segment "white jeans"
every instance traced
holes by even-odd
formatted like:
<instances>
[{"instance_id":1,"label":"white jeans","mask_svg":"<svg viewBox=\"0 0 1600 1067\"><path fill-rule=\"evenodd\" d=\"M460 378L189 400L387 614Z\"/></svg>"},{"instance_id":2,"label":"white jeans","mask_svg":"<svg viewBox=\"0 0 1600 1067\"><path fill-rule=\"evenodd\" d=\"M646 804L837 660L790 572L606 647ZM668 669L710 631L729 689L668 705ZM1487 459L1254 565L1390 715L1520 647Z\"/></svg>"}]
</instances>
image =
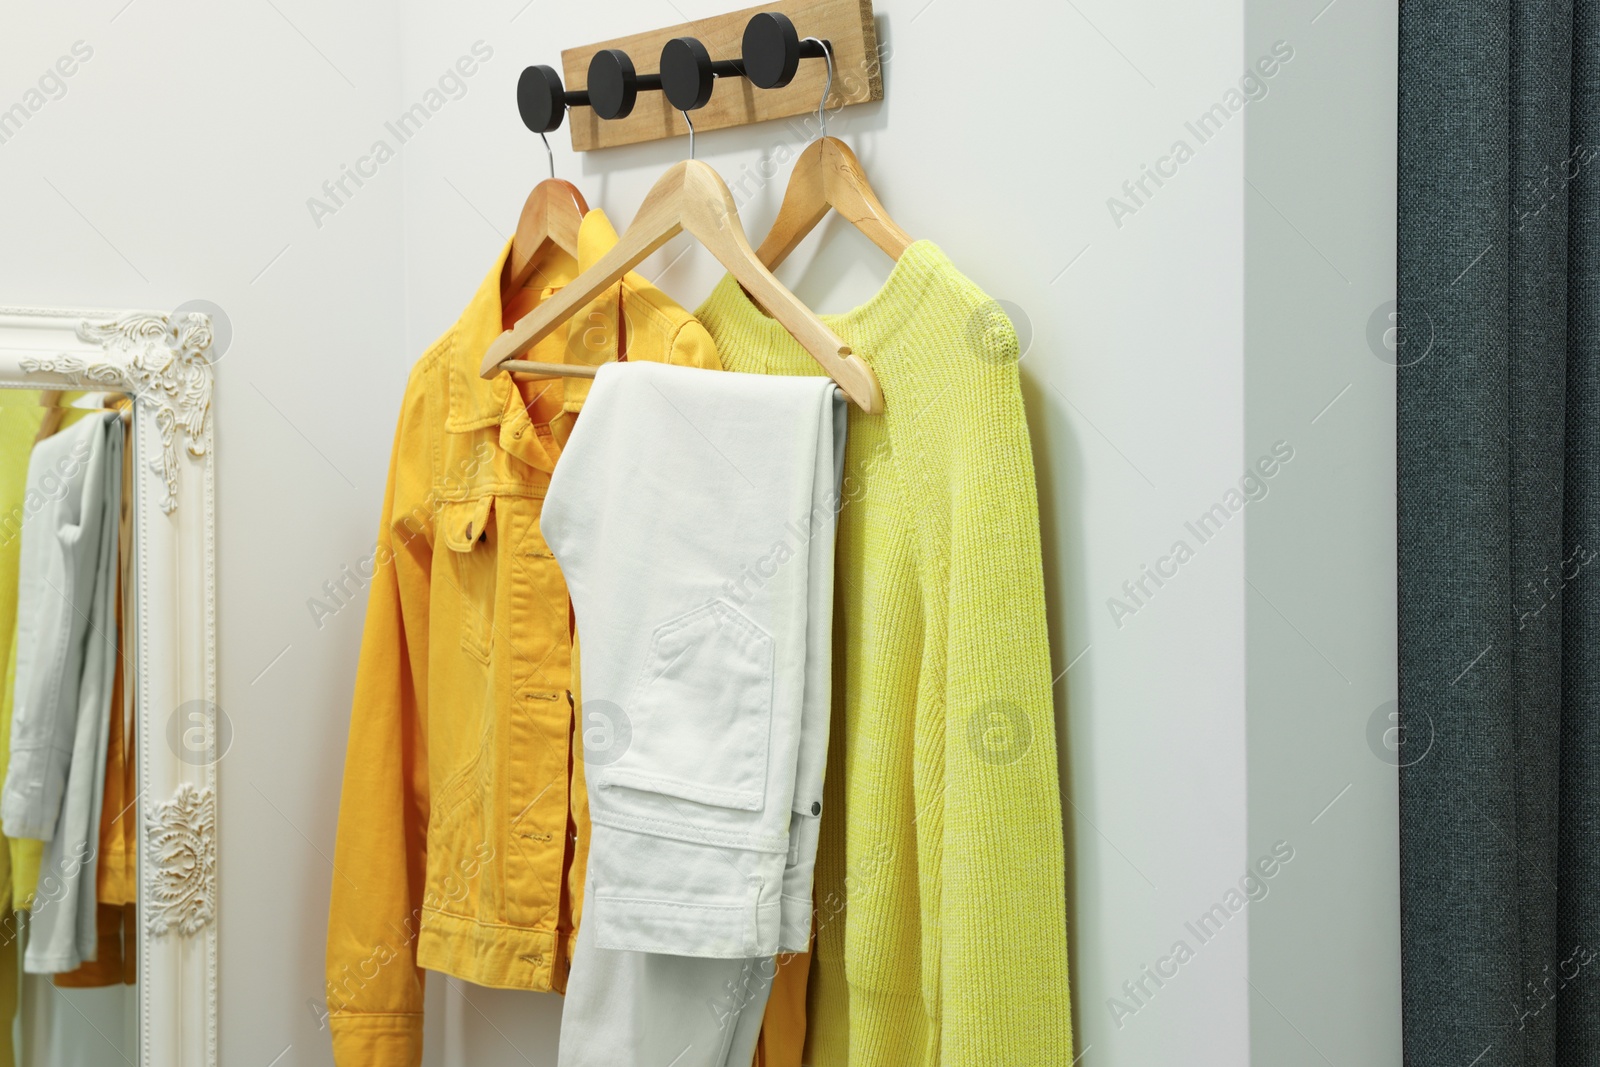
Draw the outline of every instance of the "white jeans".
<instances>
[{"instance_id":1,"label":"white jeans","mask_svg":"<svg viewBox=\"0 0 1600 1067\"><path fill-rule=\"evenodd\" d=\"M642 362L602 366L551 482L540 524L570 589L581 642L582 717L592 833L584 908L563 1020L562 1067L624 1061L591 1053L592 1035L578 1031L626 1016L644 1035L699 1028L689 1055L674 1066L748 1061L764 1006L773 953L807 949L830 708L833 541L845 432L844 403L829 380L720 373ZM684 1051L672 1038L648 1046L668 1063ZM742 1020L754 1008L746 1049Z\"/></svg>"},{"instance_id":2,"label":"white jeans","mask_svg":"<svg viewBox=\"0 0 1600 1067\"><path fill-rule=\"evenodd\" d=\"M588 932L590 921L587 911L579 931L562 1012L558 1067L748 1067L752 1062L775 968L775 957L721 959L603 949Z\"/></svg>"},{"instance_id":3,"label":"white jeans","mask_svg":"<svg viewBox=\"0 0 1600 1067\"><path fill-rule=\"evenodd\" d=\"M64 973L95 957L98 946L95 899L100 819L104 793L110 706L118 642L116 614L118 539L122 483L123 425L115 411L92 414L34 447L28 470L29 500L40 504L24 516L18 606L17 660L10 753L0 810L7 835L45 840L24 963L27 973Z\"/></svg>"}]
</instances>

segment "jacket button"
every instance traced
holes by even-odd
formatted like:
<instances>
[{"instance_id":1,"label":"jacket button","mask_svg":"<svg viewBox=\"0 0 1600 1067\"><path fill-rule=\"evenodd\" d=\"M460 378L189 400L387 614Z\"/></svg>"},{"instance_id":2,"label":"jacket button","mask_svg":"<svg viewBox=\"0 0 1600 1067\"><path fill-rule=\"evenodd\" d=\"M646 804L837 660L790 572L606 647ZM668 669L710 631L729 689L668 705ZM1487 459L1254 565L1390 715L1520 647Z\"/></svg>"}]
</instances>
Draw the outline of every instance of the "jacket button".
<instances>
[{"instance_id":1,"label":"jacket button","mask_svg":"<svg viewBox=\"0 0 1600 1067\"><path fill-rule=\"evenodd\" d=\"M820 802L814 802L811 806L811 816L819 816L822 809Z\"/></svg>"}]
</instances>

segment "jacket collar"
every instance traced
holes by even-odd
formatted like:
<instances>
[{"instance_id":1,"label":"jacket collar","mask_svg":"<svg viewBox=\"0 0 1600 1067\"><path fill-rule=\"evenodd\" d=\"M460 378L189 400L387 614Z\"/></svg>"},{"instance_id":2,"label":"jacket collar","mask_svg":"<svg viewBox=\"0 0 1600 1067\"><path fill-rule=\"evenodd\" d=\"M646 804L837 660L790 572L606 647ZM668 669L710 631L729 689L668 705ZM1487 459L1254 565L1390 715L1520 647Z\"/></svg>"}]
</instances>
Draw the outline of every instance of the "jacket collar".
<instances>
[{"instance_id":1,"label":"jacket collar","mask_svg":"<svg viewBox=\"0 0 1600 1067\"><path fill-rule=\"evenodd\" d=\"M445 429L450 432L466 432L502 423L513 409L528 420L509 372L503 371L488 380L480 378L479 367L488 347L502 331L501 279L512 247L509 239L453 328L449 362L449 406ZM575 266L569 256L549 256L548 266L543 266L545 284L540 293L542 302L575 277ZM541 342L526 358L549 362L562 362L568 334L563 329Z\"/></svg>"},{"instance_id":2,"label":"jacket collar","mask_svg":"<svg viewBox=\"0 0 1600 1067\"><path fill-rule=\"evenodd\" d=\"M580 228L579 245L579 271L588 270L620 241L618 233L603 210L593 208L584 218ZM634 304L644 303L654 313L663 317L674 327L692 319L689 313L646 278L634 271L629 271L624 277L620 288ZM613 316L618 312L621 298L619 294L617 303L610 304L606 310Z\"/></svg>"},{"instance_id":3,"label":"jacket collar","mask_svg":"<svg viewBox=\"0 0 1600 1067\"><path fill-rule=\"evenodd\" d=\"M450 370L450 405L445 429L460 433L499 424L504 448L535 466L550 471L554 456L546 456L541 441L557 452L571 419L549 428L532 426L509 371L484 381L478 374L483 355L502 330L501 278L512 246L508 240L455 327ZM689 314L644 277L630 271L624 279L574 317L584 343L570 343L570 330L562 329L540 343L527 358L544 362L607 362L618 358L617 343L628 328L624 323L624 293L631 302L631 315L644 314L663 318L674 327L689 319ZM549 255L541 267L546 283L539 296L542 302L600 260L620 239L605 212L596 208L586 214L580 226L577 263L562 254ZM582 379L567 379L563 384L565 413L580 411L590 383ZM605 338L605 346L593 351L587 341L596 337Z\"/></svg>"}]
</instances>

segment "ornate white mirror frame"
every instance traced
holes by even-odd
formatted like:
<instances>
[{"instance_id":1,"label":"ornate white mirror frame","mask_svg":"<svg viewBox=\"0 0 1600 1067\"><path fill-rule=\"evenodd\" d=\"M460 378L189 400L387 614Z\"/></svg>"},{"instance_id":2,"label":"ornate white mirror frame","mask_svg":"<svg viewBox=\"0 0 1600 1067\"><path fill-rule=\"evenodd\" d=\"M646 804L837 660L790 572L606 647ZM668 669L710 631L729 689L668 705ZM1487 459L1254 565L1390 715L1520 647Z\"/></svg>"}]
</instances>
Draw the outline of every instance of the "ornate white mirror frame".
<instances>
[{"instance_id":1,"label":"ornate white mirror frame","mask_svg":"<svg viewBox=\"0 0 1600 1067\"><path fill-rule=\"evenodd\" d=\"M214 497L211 403L213 372L208 360L213 325L205 315L0 307L0 387L123 391L134 400L134 539L137 550L137 648L137 744L140 797L138 980L141 1067L217 1067L217 766Z\"/></svg>"}]
</instances>

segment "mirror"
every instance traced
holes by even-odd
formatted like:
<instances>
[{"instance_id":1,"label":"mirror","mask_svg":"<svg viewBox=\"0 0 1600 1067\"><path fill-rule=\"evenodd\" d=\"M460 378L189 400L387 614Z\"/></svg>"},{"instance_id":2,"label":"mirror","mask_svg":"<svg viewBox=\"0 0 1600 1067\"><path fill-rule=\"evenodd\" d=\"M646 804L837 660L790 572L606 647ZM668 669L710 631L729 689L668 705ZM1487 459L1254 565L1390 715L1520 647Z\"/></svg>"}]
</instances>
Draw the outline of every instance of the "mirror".
<instances>
[{"instance_id":1,"label":"mirror","mask_svg":"<svg viewBox=\"0 0 1600 1067\"><path fill-rule=\"evenodd\" d=\"M0 658L6 661L0 704L0 1065L113 1064L214 1067L216 1061L216 762L227 743L217 737L210 322L203 314L0 308Z\"/></svg>"}]
</instances>

